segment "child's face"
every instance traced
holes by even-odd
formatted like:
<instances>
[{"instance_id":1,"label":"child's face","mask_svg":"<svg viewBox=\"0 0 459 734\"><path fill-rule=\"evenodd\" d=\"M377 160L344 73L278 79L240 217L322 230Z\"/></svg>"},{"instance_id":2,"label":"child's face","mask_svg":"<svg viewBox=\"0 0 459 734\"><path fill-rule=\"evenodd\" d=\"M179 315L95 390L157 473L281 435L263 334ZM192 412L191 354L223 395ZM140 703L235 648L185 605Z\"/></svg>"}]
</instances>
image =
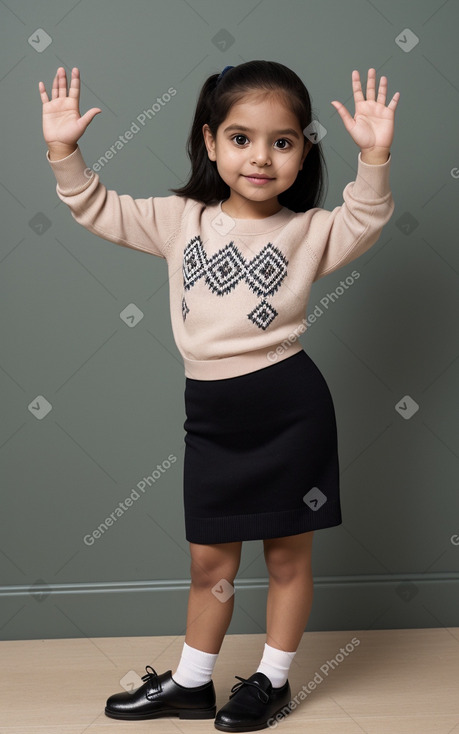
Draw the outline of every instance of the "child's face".
<instances>
[{"instance_id":1,"label":"child's face","mask_svg":"<svg viewBox=\"0 0 459 734\"><path fill-rule=\"evenodd\" d=\"M216 141L213 137L207 124L203 125L203 133L209 159L216 162L219 174L231 190L230 201L233 214L242 218L251 214L267 216L280 210L277 197L294 183L312 144L305 139L296 117L291 110L282 103L278 97L271 95L260 99L246 97L240 102L232 106L227 117L217 130ZM270 179L257 183L249 176L254 173L262 174Z\"/></svg>"}]
</instances>

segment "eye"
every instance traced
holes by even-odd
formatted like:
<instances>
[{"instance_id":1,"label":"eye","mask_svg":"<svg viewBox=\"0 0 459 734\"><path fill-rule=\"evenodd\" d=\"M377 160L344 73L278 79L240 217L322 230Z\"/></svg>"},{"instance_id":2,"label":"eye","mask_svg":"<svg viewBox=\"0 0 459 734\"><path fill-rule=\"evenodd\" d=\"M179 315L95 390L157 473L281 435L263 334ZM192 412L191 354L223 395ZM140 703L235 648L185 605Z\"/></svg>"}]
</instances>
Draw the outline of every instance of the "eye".
<instances>
[{"instance_id":1,"label":"eye","mask_svg":"<svg viewBox=\"0 0 459 734\"><path fill-rule=\"evenodd\" d=\"M279 148L277 149L281 150L286 150L291 146L291 142L285 138L281 138L276 141L276 143L281 142L285 143ZM239 142L236 142L239 139L248 140L247 136L243 134L235 134L230 140L234 140L238 148L239 147L244 144L243 143L240 145Z\"/></svg>"},{"instance_id":2,"label":"eye","mask_svg":"<svg viewBox=\"0 0 459 734\"><path fill-rule=\"evenodd\" d=\"M248 140L247 136L246 136L242 134L237 134L230 139L235 140L238 138L242 138ZM240 147L239 145L238 147Z\"/></svg>"},{"instance_id":3,"label":"eye","mask_svg":"<svg viewBox=\"0 0 459 734\"><path fill-rule=\"evenodd\" d=\"M282 142L287 143L287 146L290 146L291 144L289 140L285 139L282 138L275 142L284 141ZM287 149L286 147L282 147L281 150L285 150Z\"/></svg>"}]
</instances>

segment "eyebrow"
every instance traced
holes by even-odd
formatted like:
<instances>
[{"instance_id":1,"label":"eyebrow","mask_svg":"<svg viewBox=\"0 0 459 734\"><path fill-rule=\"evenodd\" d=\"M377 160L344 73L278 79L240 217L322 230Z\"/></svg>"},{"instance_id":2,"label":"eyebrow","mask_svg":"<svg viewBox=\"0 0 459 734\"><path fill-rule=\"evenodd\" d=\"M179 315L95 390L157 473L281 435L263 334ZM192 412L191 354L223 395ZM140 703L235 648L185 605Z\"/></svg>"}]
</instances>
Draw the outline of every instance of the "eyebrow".
<instances>
[{"instance_id":1,"label":"eyebrow","mask_svg":"<svg viewBox=\"0 0 459 734\"><path fill-rule=\"evenodd\" d=\"M239 130L250 133L254 131L250 128L246 127L242 125L232 124L224 129L224 133L234 130ZM273 134L280 135L290 135L295 137L299 140L299 135L295 130L291 128L281 130L273 131Z\"/></svg>"}]
</instances>

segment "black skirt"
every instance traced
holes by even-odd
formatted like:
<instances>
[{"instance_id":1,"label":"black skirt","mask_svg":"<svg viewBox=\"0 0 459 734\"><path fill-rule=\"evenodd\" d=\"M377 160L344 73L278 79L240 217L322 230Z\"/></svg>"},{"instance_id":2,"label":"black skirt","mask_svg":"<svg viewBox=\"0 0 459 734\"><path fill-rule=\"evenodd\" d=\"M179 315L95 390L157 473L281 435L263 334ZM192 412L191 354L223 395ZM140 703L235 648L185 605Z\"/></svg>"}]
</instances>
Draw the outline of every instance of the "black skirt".
<instances>
[{"instance_id":1,"label":"black skirt","mask_svg":"<svg viewBox=\"0 0 459 734\"><path fill-rule=\"evenodd\" d=\"M342 524L339 490L339 469L336 420L332 397L324 377L310 357L303 351L261 369L231 378L212 380L197 380L186 377L185 390L185 445L183 487L186 539L191 543L208 544L283 537Z\"/></svg>"}]
</instances>

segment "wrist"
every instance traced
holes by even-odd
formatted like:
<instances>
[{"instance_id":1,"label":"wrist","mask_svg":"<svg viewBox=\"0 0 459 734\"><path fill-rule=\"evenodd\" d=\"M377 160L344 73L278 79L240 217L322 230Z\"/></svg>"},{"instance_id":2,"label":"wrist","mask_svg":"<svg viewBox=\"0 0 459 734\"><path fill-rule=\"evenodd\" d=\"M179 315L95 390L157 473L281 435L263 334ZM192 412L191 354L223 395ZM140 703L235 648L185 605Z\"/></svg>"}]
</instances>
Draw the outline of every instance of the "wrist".
<instances>
[{"instance_id":1,"label":"wrist","mask_svg":"<svg viewBox=\"0 0 459 734\"><path fill-rule=\"evenodd\" d=\"M78 148L77 144L71 145L67 144L53 143L48 145L49 157L50 161L63 159L72 153Z\"/></svg>"},{"instance_id":2,"label":"wrist","mask_svg":"<svg viewBox=\"0 0 459 734\"><path fill-rule=\"evenodd\" d=\"M361 160L365 163L372 165L377 165L384 164L389 159L390 149L384 148L380 148L378 149L361 149Z\"/></svg>"}]
</instances>

